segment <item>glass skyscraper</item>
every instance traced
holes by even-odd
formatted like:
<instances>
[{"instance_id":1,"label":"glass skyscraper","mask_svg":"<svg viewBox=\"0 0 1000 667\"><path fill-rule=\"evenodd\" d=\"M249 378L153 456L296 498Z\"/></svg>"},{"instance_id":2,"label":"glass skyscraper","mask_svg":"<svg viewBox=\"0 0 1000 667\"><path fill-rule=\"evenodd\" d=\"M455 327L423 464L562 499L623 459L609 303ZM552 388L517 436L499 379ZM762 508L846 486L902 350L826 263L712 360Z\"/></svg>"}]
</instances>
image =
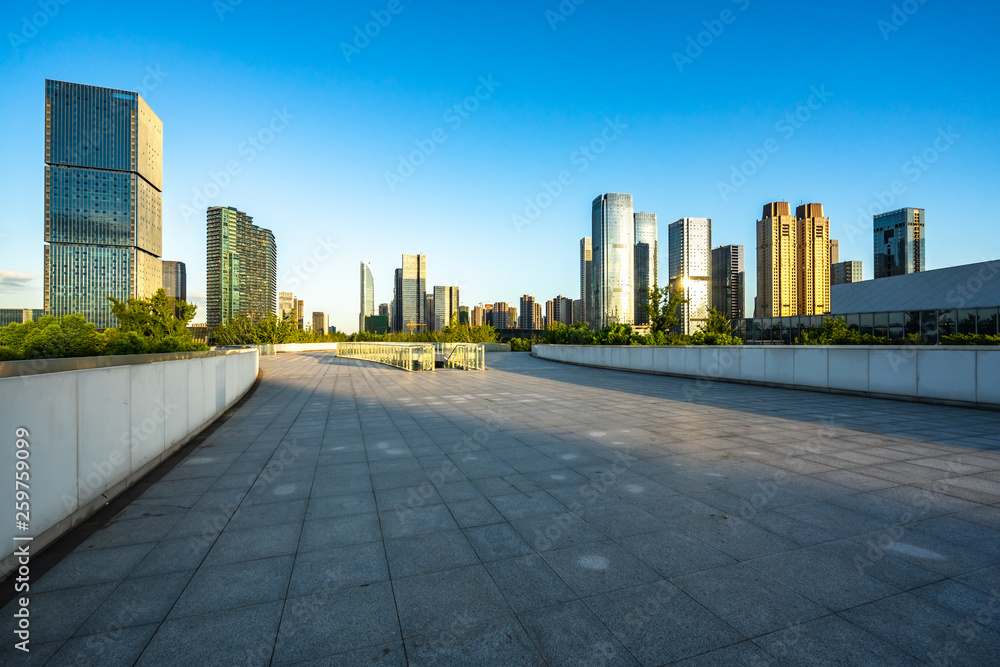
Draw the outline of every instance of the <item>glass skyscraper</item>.
<instances>
[{"instance_id":1,"label":"glass skyscraper","mask_svg":"<svg viewBox=\"0 0 1000 667\"><path fill-rule=\"evenodd\" d=\"M634 318L634 266L635 224L632 195L628 194L608 193L599 196L592 201L592 301L594 308L594 328L600 329L613 323L633 324Z\"/></svg>"},{"instance_id":2,"label":"glass skyscraper","mask_svg":"<svg viewBox=\"0 0 1000 667\"><path fill-rule=\"evenodd\" d=\"M162 261L162 285L165 291L167 297L173 298L182 301L187 301L186 284L186 266L183 262L175 261Z\"/></svg>"},{"instance_id":3,"label":"glass skyscraper","mask_svg":"<svg viewBox=\"0 0 1000 667\"><path fill-rule=\"evenodd\" d=\"M428 325L426 307L427 259L425 254L403 254L402 259L402 268L396 270L395 283L394 331L402 332L409 331L412 322L414 332L425 330Z\"/></svg>"},{"instance_id":4,"label":"glass skyscraper","mask_svg":"<svg viewBox=\"0 0 1000 667\"><path fill-rule=\"evenodd\" d=\"M45 312L57 316L79 313L102 329L116 325L107 296L123 300L149 296L162 286L162 123L138 93L59 81L45 80L45 127L44 288Z\"/></svg>"},{"instance_id":5,"label":"glass skyscraper","mask_svg":"<svg viewBox=\"0 0 1000 667\"><path fill-rule=\"evenodd\" d=\"M644 325L649 323L648 317L643 306L649 304L649 295L654 286L658 284L658 267L657 220L656 213L636 212L634 216L635 241L634 252L634 292L635 296L634 315L634 323Z\"/></svg>"},{"instance_id":6,"label":"glass skyscraper","mask_svg":"<svg viewBox=\"0 0 1000 667\"><path fill-rule=\"evenodd\" d=\"M724 245L711 250L712 272L712 306L724 317L731 322L744 319L745 285L745 262L743 245Z\"/></svg>"},{"instance_id":7,"label":"glass skyscraper","mask_svg":"<svg viewBox=\"0 0 1000 667\"><path fill-rule=\"evenodd\" d=\"M277 307L276 244L272 231L254 225L250 216L232 207L216 207L207 209L207 327L214 328L234 317L248 317L255 320L273 315Z\"/></svg>"},{"instance_id":8,"label":"glass skyscraper","mask_svg":"<svg viewBox=\"0 0 1000 667\"><path fill-rule=\"evenodd\" d=\"M924 237L925 209L905 208L874 216L874 278L881 278L920 272L925 270L925 241Z\"/></svg>"},{"instance_id":9,"label":"glass skyscraper","mask_svg":"<svg viewBox=\"0 0 1000 667\"><path fill-rule=\"evenodd\" d=\"M679 289L688 302L680 306L681 334L691 334L698 330L707 319L711 296L711 220L707 218L682 218L668 225L669 243L669 278L671 290Z\"/></svg>"},{"instance_id":10,"label":"glass skyscraper","mask_svg":"<svg viewBox=\"0 0 1000 667\"><path fill-rule=\"evenodd\" d=\"M591 301L593 294L592 255L592 237L585 237L580 240L580 299L583 305L578 312L574 312L577 321L589 323L593 328L593 307Z\"/></svg>"},{"instance_id":11,"label":"glass skyscraper","mask_svg":"<svg viewBox=\"0 0 1000 667\"><path fill-rule=\"evenodd\" d=\"M370 268L370 264L366 262L360 262L360 299L359 332L365 331L365 318L371 316L375 315L374 286L373 276Z\"/></svg>"},{"instance_id":12,"label":"glass skyscraper","mask_svg":"<svg viewBox=\"0 0 1000 667\"><path fill-rule=\"evenodd\" d=\"M433 314L432 331L440 331L451 324L452 316L457 315L459 311L459 286L433 286Z\"/></svg>"}]
</instances>

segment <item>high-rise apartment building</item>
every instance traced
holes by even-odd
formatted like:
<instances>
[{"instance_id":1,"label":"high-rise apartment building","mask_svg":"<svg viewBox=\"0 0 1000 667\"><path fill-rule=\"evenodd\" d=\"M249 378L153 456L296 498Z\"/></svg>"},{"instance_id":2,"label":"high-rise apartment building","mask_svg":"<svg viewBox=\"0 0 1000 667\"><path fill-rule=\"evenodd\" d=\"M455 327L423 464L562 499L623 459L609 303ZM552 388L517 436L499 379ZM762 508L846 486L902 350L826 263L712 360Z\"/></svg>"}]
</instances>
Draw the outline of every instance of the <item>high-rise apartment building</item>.
<instances>
[{"instance_id":1,"label":"high-rise apartment building","mask_svg":"<svg viewBox=\"0 0 1000 667\"><path fill-rule=\"evenodd\" d=\"M44 310L55 317L78 312L101 329L117 325L108 296L123 300L148 297L162 287L162 123L139 93L59 81L45 80L45 164L44 241Z\"/></svg>"},{"instance_id":2,"label":"high-rise apartment building","mask_svg":"<svg viewBox=\"0 0 1000 667\"><path fill-rule=\"evenodd\" d=\"M712 249L712 291L711 306L731 322L744 319L745 282L744 245L725 245Z\"/></svg>"},{"instance_id":3,"label":"high-rise apartment building","mask_svg":"<svg viewBox=\"0 0 1000 667\"><path fill-rule=\"evenodd\" d=\"M329 324L328 315L323 312L312 312L312 330L317 333L325 334L328 332Z\"/></svg>"},{"instance_id":4,"label":"high-rise apartment building","mask_svg":"<svg viewBox=\"0 0 1000 667\"><path fill-rule=\"evenodd\" d=\"M711 218L682 218L668 225L669 245L669 259L668 264L670 289L679 291L688 301L680 307L678 315L681 319L680 329L681 333L690 334L698 330L708 318L708 311L711 301Z\"/></svg>"},{"instance_id":5,"label":"high-rise apartment building","mask_svg":"<svg viewBox=\"0 0 1000 667\"><path fill-rule=\"evenodd\" d=\"M177 261L162 261L162 286L167 297L183 301L187 301L186 282L186 266L183 262Z\"/></svg>"},{"instance_id":6,"label":"high-rise apartment building","mask_svg":"<svg viewBox=\"0 0 1000 667\"><path fill-rule=\"evenodd\" d=\"M458 314L459 310L459 290L458 286L434 286L434 330L439 331L450 325L452 317Z\"/></svg>"},{"instance_id":7,"label":"high-rise apartment building","mask_svg":"<svg viewBox=\"0 0 1000 667\"><path fill-rule=\"evenodd\" d=\"M278 292L278 315L279 319L284 319L287 314L291 316L295 314L295 298L292 292Z\"/></svg>"},{"instance_id":8,"label":"high-rise apartment building","mask_svg":"<svg viewBox=\"0 0 1000 667\"><path fill-rule=\"evenodd\" d=\"M547 303L552 303L552 319L546 324L553 324L557 323L569 326L573 324L574 320L574 301L561 295L557 295L552 301Z\"/></svg>"},{"instance_id":9,"label":"high-rise apartment building","mask_svg":"<svg viewBox=\"0 0 1000 667\"><path fill-rule=\"evenodd\" d=\"M816 203L802 204L796 208L798 281L797 315L820 315L830 311L830 221L828 217L824 217L822 204Z\"/></svg>"},{"instance_id":10,"label":"high-rise apartment building","mask_svg":"<svg viewBox=\"0 0 1000 667\"><path fill-rule=\"evenodd\" d=\"M925 271L925 209L904 208L874 216L874 279Z\"/></svg>"},{"instance_id":11,"label":"high-rise apartment building","mask_svg":"<svg viewBox=\"0 0 1000 667\"><path fill-rule=\"evenodd\" d=\"M428 323L426 310L427 262L425 254L403 254L402 259L402 268L397 270L396 276L395 313L395 331L409 331L412 326L414 332L426 329Z\"/></svg>"},{"instance_id":12,"label":"high-rise apartment building","mask_svg":"<svg viewBox=\"0 0 1000 667\"><path fill-rule=\"evenodd\" d=\"M634 241L635 223L632 196L628 194L608 193L595 198L592 205L592 270L593 280L594 328L600 329L613 323L633 324L634 318Z\"/></svg>"},{"instance_id":13,"label":"high-rise apartment building","mask_svg":"<svg viewBox=\"0 0 1000 667\"><path fill-rule=\"evenodd\" d=\"M518 319L518 308L509 305L507 312L507 318L508 328L517 328L519 320Z\"/></svg>"},{"instance_id":14,"label":"high-rise apartment building","mask_svg":"<svg viewBox=\"0 0 1000 667\"><path fill-rule=\"evenodd\" d=\"M593 311L591 300L593 296L592 249L592 241L591 237L585 237L580 240L580 300L583 302L583 306L580 310L578 317L582 322L591 322L590 318Z\"/></svg>"},{"instance_id":15,"label":"high-rise apartment building","mask_svg":"<svg viewBox=\"0 0 1000 667\"><path fill-rule=\"evenodd\" d=\"M481 305L474 306L471 311L471 320L470 324L474 327L481 326L485 323L485 308Z\"/></svg>"},{"instance_id":16,"label":"high-rise apartment building","mask_svg":"<svg viewBox=\"0 0 1000 667\"><path fill-rule=\"evenodd\" d=\"M359 331L365 331L365 318L375 314L374 288L374 281L369 262L360 262L360 298Z\"/></svg>"},{"instance_id":17,"label":"high-rise apartment building","mask_svg":"<svg viewBox=\"0 0 1000 667\"><path fill-rule=\"evenodd\" d=\"M545 328L552 326L555 322L555 307L554 300L547 300L545 303L545 310L543 318L543 323Z\"/></svg>"},{"instance_id":18,"label":"high-rise apartment building","mask_svg":"<svg viewBox=\"0 0 1000 667\"><path fill-rule=\"evenodd\" d=\"M835 239L831 239L829 243L830 243L830 257L831 265L836 264L840 262L839 257L839 240Z\"/></svg>"},{"instance_id":19,"label":"high-rise apartment building","mask_svg":"<svg viewBox=\"0 0 1000 667\"><path fill-rule=\"evenodd\" d=\"M862 281L862 271L863 269L862 262L858 260L850 260L832 264L831 285L837 285L860 282Z\"/></svg>"},{"instance_id":20,"label":"high-rise apartment building","mask_svg":"<svg viewBox=\"0 0 1000 667\"><path fill-rule=\"evenodd\" d=\"M505 302L497 302L493 304L492 313L492 326L497 330L501 329L514 328L509 325L509 305Z\"/></svg>"},{"instance_id":21,"label":"high-rise apartment building","mask_svg":"<svg viewBox=\"0 0 1000 667\"><path fill-rule=\"evenodd\" d=\"M585 303L583 299L578 299L573 301L573 317L572 322L573 324L586 322L585 315Z\"/></svg>"},{"instance_id":22,"label":"high-rise apartment building","mask_svg":"<svg viewBox=\"0 0 1000 667\"><path fill-rule=\"evenodd\" d=\"M635 239L634 254L634 323L640 325L648 325L649 321L644 306L648 305L650 292L658 283L658 267L657 218L655 213L637 212L634 215L634 235Z\"/></svg>"},{"instance_id":23,"label":"high-rise apartment building","mask_svg":"<svg viewBox=\"0 0 1000 667\"><path fill-rule=\"evenodd\" d=\"M533 296L527 295L523 295L520 299L519 307L520 313L520 317L517 321L517 328L524 329L532 329L541 328L535 318L535 300Z\"/></svg>"},{"instance_id":24,"label":"high-rise apartment building","mask_svg":"<svg viewBox=\"0 0 1000 667\"><path fill-rule=\"evenodd\" d=\"M754 313L754 317L766 317L789 316L797 314L798 301L797 226L788 202L773 202L764 205L761 219L756 222L757 264L757 288Z\"/></svg>"},{"instance_id":25,"label":"high-rise apartment building","mask_svg":"<svg viewBox=\"0 0 1000 667\"><path fill-rule=\"evenodd\" d=\"M277 304L276 243L271 231L253 224L252 217L233 207L214 206L207 209L207 302L206 315L208 328L214 328L234 317L248 317L254 320L274 315Z\"/></svg>"},{"instance_id":26,"label":"high-rise apartment building","mask_svg":"<svg viewBox=\"0 0 1000 667\"><path fill-rule=\"evenodd\" d=\"M301 299L295 299L294 318L298 328L303 329L305 328L304 309L304 301Z\"/></svg>"}]
</instances>

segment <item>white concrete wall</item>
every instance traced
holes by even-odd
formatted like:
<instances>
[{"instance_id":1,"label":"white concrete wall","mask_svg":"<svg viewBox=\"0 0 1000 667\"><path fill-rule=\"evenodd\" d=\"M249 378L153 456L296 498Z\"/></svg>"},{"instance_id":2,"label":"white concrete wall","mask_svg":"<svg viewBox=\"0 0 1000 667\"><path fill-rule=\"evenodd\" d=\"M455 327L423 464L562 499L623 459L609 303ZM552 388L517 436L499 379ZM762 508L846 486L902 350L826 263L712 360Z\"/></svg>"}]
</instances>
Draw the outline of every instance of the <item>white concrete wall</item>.
<instances>
[{"instance_id":1,"label":"white concrete wall","mask_svg":"<svg viewBox=\"0 0 1000 667\"><path fill-rule=\"evenodd\" d=\"M532 354L537 357L561 362L643 372L797 388L1000 409L1000 347L974 346L603 346L533 345Z\"/></svg>"},{"instance_id":2,"label":"white concrete wall","mask_svg":"<svg viewBox=\"0 0 1000 667\"><path fill-rule=\"evenodd\" d=\"M246 392L254 382L258 372L258 350L247 349L224 355L113 367L0 378L0 439L6 439L0 448L0 498L7 500L11 513L0 529L3 539L0 576L12 569L13 536L32 536L31 553L35 553L86 518L179 449ZM30 531L14 531L13 503L15 496L15 429L27 428L29 445Z\"/></svg>"}]
</instances>

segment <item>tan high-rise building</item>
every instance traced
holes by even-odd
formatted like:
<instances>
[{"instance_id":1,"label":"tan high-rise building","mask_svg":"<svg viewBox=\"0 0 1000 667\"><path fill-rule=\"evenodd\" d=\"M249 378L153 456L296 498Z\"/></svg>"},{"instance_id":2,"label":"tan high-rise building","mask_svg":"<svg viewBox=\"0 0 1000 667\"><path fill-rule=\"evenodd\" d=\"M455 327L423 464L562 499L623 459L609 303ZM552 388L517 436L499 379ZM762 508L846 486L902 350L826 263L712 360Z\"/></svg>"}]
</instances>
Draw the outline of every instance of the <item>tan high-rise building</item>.
<instances>
[{"instance_id":1,"label":"tan high-rise building","mask_svg":"<svg viewBox=\"0 0 1000 667\"><path fill-rule=\"evenodd\" d=\"M304 301L301 299L295 299L295 304L294 317L299 329L304 329L305 322L304 319Z\"/></svg>"},{"instance_id":2,"label":"tan high-rise building","mask_svg":"<svg viewBox=\"0 0 1000 667\"><path fill-rule=\"evenodd\" d=\"M831 269L830 254L831 250L829 218L823 216L823 205L815 202L798 206L796 210L797 241L798 287L797 309L793 315L820 315L830 311L830 279Z\"/></svg>"},{"instance_id":3,"label":"tan high-rise building","mask_svg":"<svg viewBox=\"0 0 1000 667\"><path fill-rule=\"evenodd\" d=\"M796 219L791 215L789 202L772 202L763 207L762 218L757 221L757 294L755 300L755 317L795 316L798 306L797 228Z\"/></svg>"},{"instance_id":4,"label":"tan high-rise building","mask_svg":"<svg viewBox=\"0 0 1000 667\"><path fill-rule=\"evenodd\" d=\"M757 223L757 295L755 301L755 317L770 317L824 314L830 310L830 285L831 247L829 218L824 217L822 205L817 203L805 204L797 207L795 217L791 215L790 203L785 202L773 202L764 206L762 217Z\"/></svg>"},{"instance_id":5,"label":"tan high-rise building","mask_svg":"<svg viewBox=\"0 0 1000 667\"><path fill-rule=\"evenodd\" d=\"M312 312L312 330L317 333L326 334L329 327L328 322L329 322L327 313L322 312Z\"/></svg>"}]
</instances>

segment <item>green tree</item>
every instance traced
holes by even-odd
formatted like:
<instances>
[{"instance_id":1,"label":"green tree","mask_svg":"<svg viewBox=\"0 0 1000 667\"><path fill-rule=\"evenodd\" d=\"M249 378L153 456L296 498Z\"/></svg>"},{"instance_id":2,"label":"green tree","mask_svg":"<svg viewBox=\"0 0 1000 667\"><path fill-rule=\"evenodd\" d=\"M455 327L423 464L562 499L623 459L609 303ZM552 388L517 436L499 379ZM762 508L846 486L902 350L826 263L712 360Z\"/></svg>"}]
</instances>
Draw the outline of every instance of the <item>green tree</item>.
<instances>
[{"instance_id":1,"label":"green tree","mask_svg":"<svg viewBox=\"0 0 1000 667\"><path fill-rule=\"evenodd\" d=\"M648 303L641 306L645 311L649 324L651 333L655 338L657 334L665 335L675 332L681 321L678 312L682 305L688 303L689 300L683 297L682 291L678 288L672 290L668 287L662 288L654 284L649 294Z\"/></svg>"},{"instance_id":2,"label":"green tree","mask_svg":"<svg viewBox=\"0 0 1000 667\"><path fill-rule=\"evenodd\" d=\"M701 329L691 336L690 343L694 345L740 345L744 341L733 335L728 320L714 308L708 308L709 316Z\"/></svg>"}]
</instances>

